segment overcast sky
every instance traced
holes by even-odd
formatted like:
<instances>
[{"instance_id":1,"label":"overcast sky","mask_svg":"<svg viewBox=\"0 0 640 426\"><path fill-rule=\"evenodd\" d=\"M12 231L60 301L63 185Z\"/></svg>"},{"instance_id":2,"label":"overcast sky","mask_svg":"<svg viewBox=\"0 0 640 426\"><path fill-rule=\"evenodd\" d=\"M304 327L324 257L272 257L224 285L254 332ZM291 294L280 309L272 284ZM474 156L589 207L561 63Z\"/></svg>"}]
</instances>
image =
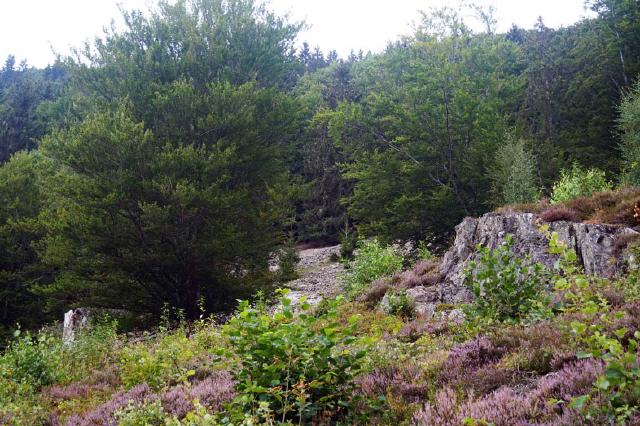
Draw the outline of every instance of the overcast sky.
<instances>
[{"instance_id":1,"label":"overcast sky","mask_svg":"<svg viewBox=\"0 0 640 426\"><path fill-rule=\"evenodd\" d=\"M69 52L69 46L77 46L84 40L95 36L114 19L119 23L118 3L124 4L125 8L144 8L155 2L149 0L0 0L0 62L9 54L14 54L18 60L27 59L28 63L35 66L43 66L53 61L52 49L64 54ZM307 40L312 46L319 45L325 52L335 48L341 56L347 56L350 50L381 51L389 41L395 40L399 35L411 33L411 23L418 19L417 11L454 3L446 0L271 0L271 8L280 13L289 12L294 20L305 19L311 28L300 35L300 40ZM499 23L498 30L505 31L514 23L526 28L532 27L538 16L542 16L547 26L554 27L570 25L585 15L584 0L475 0L480 5L494 5Z\"/></svg>"}]
</instances>

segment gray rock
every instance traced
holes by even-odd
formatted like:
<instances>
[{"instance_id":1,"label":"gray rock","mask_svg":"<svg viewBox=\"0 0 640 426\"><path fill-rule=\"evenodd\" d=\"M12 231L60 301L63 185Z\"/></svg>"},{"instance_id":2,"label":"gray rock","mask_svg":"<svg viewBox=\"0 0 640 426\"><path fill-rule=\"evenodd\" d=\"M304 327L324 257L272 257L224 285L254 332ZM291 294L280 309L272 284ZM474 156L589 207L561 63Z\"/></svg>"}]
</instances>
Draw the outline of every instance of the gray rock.
<instances>
[{"instance_id":1,"label":"gray rock","mask_svg":"<svg viewBox=\"0 0 640 426\"><path fill-rule=\"evenodd\" d=\"M72 309L65 313L63 327L63 342L67 344L71 343L75 340L75 336L78 331L88 326L90 313L89 309L83 308L76 309Z\"/></svg>"},{"instance_id":2,"label":"gray rock","mask_svg":"<svg viewBox=\"0 0 640 426\"><path fill-rule=\"evenodd\" d=\"M475 258L476 245L480 244L493 249L504 241L507 234L514 235L514 252L522 256L529 255L534 261L542 263L548 267L552 267L558 256L548 254L548 239L539 229L541 223L534 214L526 213L509 212L507 213L490 213L478 218L466 218L456 228L456 237L453 245L443 258L440 269L443 279L437 286L439 301L445 303L458 303L470 300L470 295L464 283L464 272L470 261ZM635 230L622 226L599 224L576 223L564 221L550 223L550 232L557 232L560 239L576 252L579 264L583 267L586 274L609 278L615 277L623 256L616 247L616 239L630 234L639 235Z\"/></svg>"}]
</instances>

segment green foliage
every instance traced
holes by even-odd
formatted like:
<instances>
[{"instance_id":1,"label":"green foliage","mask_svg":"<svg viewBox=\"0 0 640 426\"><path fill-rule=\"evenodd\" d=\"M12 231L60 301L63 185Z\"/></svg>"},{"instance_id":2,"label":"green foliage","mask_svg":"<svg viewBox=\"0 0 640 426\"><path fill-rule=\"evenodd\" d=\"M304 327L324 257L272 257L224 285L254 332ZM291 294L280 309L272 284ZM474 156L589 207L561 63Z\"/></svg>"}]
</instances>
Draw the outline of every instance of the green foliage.
<instances>
[{"instance_id":1,"label":"green foliage","mask_svg":"<svg viewBox=\"0 0 640 426\"><path fill-rule=\"evenodd\" d=\"M635 331L632 338L628 328L616 326L616 322L626 315L622 312L611 312L611 307L605 297L605 292L611 290L615 283L584 275L576 263L577 255L566 244L558 239L557 233L549 234L548 227L543 227L542 232L550 236L549 253L560 256L555 266L558 274L555 278L554 291L563 297L559 311L580 315L570 323L570 329L580 348L576 354L579 359L596 358L606 362L604 374L594 383L594 391L589 395L584 395L576 399L581 406L595 397L601 398L606 402L590 409L606 416L617 424L624 424L631 415L638 410L640 403L640 366L637 355L640 332ZM632 282L626 282L624 287L629 287Z\"/></svg>"},{"instance_id":2,"label":"green foliage","mask_svg":"<svg viewBox=\"0 0 640 426\"><path fill-rule=\"evenodd\" d=\"M534 263L528 259L524 259L513 253L512 248L514 243L513 236L507 235L504 243L492 250L478 244L476 259L470 263L466 273L466 283L473 295L475 300L468 313L474 318L489 322L496 321L520 321L526 319L539 308L545 306L545 286L548 278L543 266L539 263Z\"/></svg>"},{"instance_id":3,"label":"green foliage","mask_svg":"<svg viewBox=\"0 0 640 426\"><path fill-rule=\"evenodd\" d=\"M417 246L418 252L418 260L428 261L433 259L434 258L434 254L433 253L429 248L428 244L424 241L419 241Z\"/></svg>"},{"instance_id":4,"label":"green foliage","mask_svg":"<svg viewBox=\"0 0 640 426\"><path fill-rule=\"evenodd\" d=\"M183 330L178 331L162 336L151 351L147 344L141 343L124 347L119 355L119 362L122 381L126 388L130 388L138 384L146 383L153 389L158 389L169 382L184 382L195 373L190 364L196 356L197 352L192 341L186 336Z\"/></svg>"},{"instance_id":5,"label":"green foliage","mask_svg":"<svg viewBox=\"0 0 640 426\"><path fill-rule=\"evenodd\" d=\"M362 359L366 352L354 346L356 340L353 335L358 317L351 318L346 326L338 322L337 309L341 299L330 302L325 312L317 316L311 315L309 306L303 299L298 306L300 312L296 313L284 290L280 299L280 309L271 316L254 308L246 301L241 302L238 313L224 327L224 332L228 337L239 364L232 372L237 383L236 389L239 394L235 402L241 409L241 413L251 414L258 423L270 419L306 423L319 416L342 417L354 404L354 377L360 372Z\"/></svg>"},{"instance_id":6,"label":"green foliage","mask_svg":"<svg viewBox=\"0 0 640 426\"><path fill-rule=\"evenodd\" d=\"M279 250L278 255L280 281L285 282L290 281L296 279L298 275L296 268L300 258L294 245L292 244L288 244Z\"/></svg>"},{"instance_id":7,"label":"green foliage","mask_svg":"<svg viewBox=\"0 0 640 426\"><path fill-rule=\"evenodd\" d=\"M612 189L612 184L607 180L604 172L595 168L589 169L584 169L575 162L571 170L563 170L559 181L554 184L551 199L551 203L562 203L579 197L583 197L591 195L597 192L607 191Z\"/></svg>"},{"instance_id":8,"label":"green foliage","mask_svg":"<svg viewBox=\"0 0 640 426\"><path fill-rule=\"evenodd\" d=\"M518 203L527 203L536 201L540 195L535 159L528 149L524 140L520 139L516 140L510 137L505 145L498 149L495 160L495 169L492 174L494 196L496 205L500 205Z\"/></svg>"},{"instance_id":9,"label":"green foliage","mask_svg":"<svg viewBox=\"0 0 640 426\"><path fill-rule=\"evenodd\" d=\"M348 272L345 277L345 289L348 295L352 296L356 296L363 292L370 283L379 278L393 274L401 269L403 260L394 250L392 246L384 246L379 241L375 240L364 240L359 243L357 252Z\"/></svg>"},{"instance_id":10,"label":"green foliage","mask_svg":"<svg viewBox=\"0 0 640 426\"><path fill-rule=\"evenodd\" d=\"M340 235L340 257L344 260L352 260L354 256L354 253L357 248L358 244L358 239L357 234L354 229L350 229L347 227Z\"/></svg>"},{"instance_id":11,"label":"green foliage","mask_svg":"<svg viewBox=\"0 0 640 426\"><path fill-rule=\"evenodd\" d=\"M638 82L634 88L624 98L620 108L620 116L618 124L618 128L621 134L622 142L621 146L623 159L623 170L621 176L621 182L623 185L640 186L640 82Z\"/></svg>"},{"instance_id":12,"label":"green foliage","mask_svg":"<svg viewBox=\"0 0 640 426\"><path fill-rule=\"evenodd\" d=\"M62 347L59 339L47 333L40 333L34 337L28 332L22 335L19 328L15 334L15 339L5 351L0 360L0 376L14 382L26 384L35 389L52 384L61 378L61 371L58 367L62 364Z\"/></svg>"},{"instance_id":13,"label":"green foliage","mask_svg":"<svg viewBox=\"0 0 640 426\"><path fill-rule=\"evenodd\" d=\"M35 328L44 320L51 317L42 310L43 301L35 292L36 285L50 282L54 273L51 269L44 266L38 256L36 246L45 234L45 229L38 219L43 203L43 195L41 187L42 180L47 178L48 170L47 162L38 153L18 153L0 167L0 347L3 346L2 324L11 328L18 322L28 328Z\"/></svg>"},{"instance_id":14,"label":"green foliage","mask_svg":"<svg viewBox=\"0 0 640 426\"><path fill-rule=\"evenodd\" d=\"M15 57L10 55L0 70L0 164L7 162L14 153L24 150L31 150L36 148L37 140L41 138L53 124L53 117L49 116L46 105L50 102L59 98L67 81L66 73L62 64L58 62L43 69L37 69L30 67L24 62L16 66Z\"/></svg>"},{"instance_id":15,"label":"green foliage","mask_svg":"<svg viewBox=\"0 0 640 426\"><path fill-rule=\"evenodd\" d=\"M131 403L126 407L116 412L114 416L117 420L119 426L144 426L163 425L167 416L159 400L153 401L146 401L142 404L138 405Z\"/></svg>"},{"instance_id":16,"label":"green foliage","mask_svg":"<svg viewBox=\"0 0 640 426\"><path fill-rule=\"evenodd\" d=\"M391 290L386 293L381 303L381 307L384 312L389 315L397 315L406 318L410 318L414 316L415 310L415 302L407 294L405 290Z\"/></svg>"},{"instance_id":17,"label":"green foliage","mask_svg":"<svg viewBox=\"0 0 640 426\"><path fill-rule=\"evenodd\" d=\"M284 99L272 91L260 89L252 84L239 87L223 84L212 86L204 97L190 86L177 85L175 95L208 106L200 117L199 130L229 132L223 139L210 133L198 144L170 143L133 119L128 105L124 104L114 113L98 114L67 130L54 133L43 142L41 148L61 169L50 182L51 200L47 216L50 229L43 254L47 263L66 271L52 286L47 287L50 296L71 295L86 305L96 304L158 314L164 303L183 309L188 319L199 317L198 299L204 298L208 312L218 309L242 291L236 271L244 271L243 280L258 285L265 275L270 252L279 242L281 231L279 226L288 205L280 198L287 178L279 158L280 148L270 135L279 127L270 119L280 121Z\"/></svg>"},{"instance_id":18,"label":"green foliage","mask_svg":"<svg viewBox=\"0 0 640 426\"><path fill-rule=\"evenodd\" d=\"M423 16L423 22L414 36L389 47L384 54L362 62L353 67L357 87L367 87L360 102L342 102L330 116L329 132L351 161L343 165L343 176L353 181L353 191L345 199L350 217L354 219L362 235L369 236L376 235L388 242L394 239L423 238L426 232L443 237L463 216L483 211L488 203L490 182L488 173L491 161L508 126L508 116L522 86L522 80L519 75L520 52L516 45L500 37L484 34L474 34L464 22L463 14L449 9Z\"/></svg>"}]
</instances>

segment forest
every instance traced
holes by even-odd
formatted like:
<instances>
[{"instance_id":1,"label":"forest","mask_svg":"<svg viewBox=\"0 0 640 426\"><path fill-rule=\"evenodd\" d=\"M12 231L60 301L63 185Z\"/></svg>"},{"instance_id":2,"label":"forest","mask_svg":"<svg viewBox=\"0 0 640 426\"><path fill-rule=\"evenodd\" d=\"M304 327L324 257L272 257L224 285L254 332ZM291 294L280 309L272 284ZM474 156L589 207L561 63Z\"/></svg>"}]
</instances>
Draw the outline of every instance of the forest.
<instances>
[{"instance_id":1,"label":"forest","mask_svg":"<svg viewBox=\"0 0 640 426\"><path fill-rule=\"evenodd\" d=\"M332 242L376 235L386 241L414 239L442 243L464 215L478 215L504 203L532 201L548 192L562 171L575 165L602 170L611 181L640 182L637 109L620 116L621 100L634 96L633 84L640 71L640 7L633 1L593 1L588 4L598 16L561 29L547 28L541 20L531 31L514 27L506 34L495 33L491 14L478 14L487 30L474 33L456 9L425 13L415 34L389 45L382 53L337 58L337 54L294 45L302 24L289 22L253 1L196 0L172 4L161 2L152 14L123 10L126 29L107 33L42 70L8 57L0 74L0 321L8 330L18 322L29 328L59 317L70 306L95 306L158 315L165 303L184 310L189 319L198 316L198 301L204 301L208 312L228 309L229 303L271 283L267 270L269 254L301 241Z\"/></svg>"},{"instance_id":2,"label":"forest","mask_svg":"<svg viewBox=\"0 0 640 426\"><path fill-rule=\"evenodd\" d=\"M11 338L61 320L65 311L80 307L128 314L118 328L135 331L161 325L173 317L197 322L210 315L228 315L239 309L256 334L267 330L247 302L238 308L236 300L270 298L287 280L285 265L295 263L295 246L341 244L345 262L351 261L356 246L385 258L381 244L417 241L426 253L441 254L451 242L455 226L466 216L479 216L505 205L564 201L602 191L633 191L640 183L640 3L634 0L586 0L593 16L563 28L548 28L541 18L531 30L515 26L501 34L491 10L452 7L422 12L414 33L390 43L382 52L353 52L346 59L299 41L304 24L273 13L268 6L253 0L162 0L149 11L122 9L125 28L112 28L40 70L9 56L0 70L0 342L11 351ZM312 314L280 331L305 341L314 339L303 332L319 326ZM231 342L246 338L236 317L228 324ZM326 351L352 341L339 333L328 337ZM275 255L283 265L279 273L269 269ZM326 307L333 321L343 307Z\"/></svg>"}]
</instances>

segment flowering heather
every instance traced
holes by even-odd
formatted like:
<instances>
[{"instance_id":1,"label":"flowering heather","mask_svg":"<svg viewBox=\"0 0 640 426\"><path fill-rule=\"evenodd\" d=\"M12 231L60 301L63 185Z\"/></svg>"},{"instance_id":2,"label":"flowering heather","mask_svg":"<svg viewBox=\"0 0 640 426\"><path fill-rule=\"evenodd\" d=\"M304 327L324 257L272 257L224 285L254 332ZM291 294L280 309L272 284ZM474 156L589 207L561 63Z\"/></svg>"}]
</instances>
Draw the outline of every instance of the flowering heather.
<instances>
[{"instance_id":1,"label":"flowering heather","mask_svg":"<svg viewBox=\"0 0 640 426\"><path fill-rule=\"evenodd\" d=\"M65 386L55 385L43 390L43 396L56 400L70 400L85 397L91 393L107 388L108 384L97 384L73 383Z\"/></svg>"},{"instance_id":2,"label":"flowering heather","mask_svg":"<svg viewBox=\"0 0 640 426\"><path fill-rule=\"evenodd\" d=\"M404 342L414 342L424 335L441 335L446 333L450 330L451 326L456 321L442 319L428 320L418 318L406 323L399 331L396 335L398 339Z\"/></svg>"},{"instance_id":3,"label":"flowering heather","mask_svg":"<svg viewBox=\"0 0 640 426\"><path fill-rule=\"evenodd\" d=\"M140 405L148 401L156 400L157 396L153 394L150 388L147 384L140 384L127 391L120 392L114 395L111 400L101 405L94 410L82 416L77 415L71 416L67 422L67 426L117 426L117 422L113 417L114 412L126 407L131 403L135 405Z\"/></svg>"},{"instance_id":4,"label":"flowering heather","mask_svg":"<svg viewBox=\"0 0 640 426\"><path fill-rule=\"evenodd\" d=\"M181 418L194 409L193 401L197 399L205 407L213 411L217 411L221 409L224 403L231 401L235 395L234 390L234 383L229 373L225 371L217 371L202 381L196 382L190 386L180 385L175 387L160 395L153 393L147 384L137 385L128 391L115 394L111 400L92 411L82 416L74 415L68 421L66 426L81 426L116 425L116 420L112 417L115 412L131 404L140 405L160 399L164 410L169 414Z\"/></svg>"},{"instance_id":5,"label":"flowering heather","mask_svg":"<svg viewBox=\"0 0 640 426\"><path fill-rule=\"evenodd\" d=\"M213 411L218 411L222 408L224 404L230 401L235 397L234 384L230 374L226 371L217 371L210 376L203 380L192 384L191 387L179 386L173 388L161 395L160 398L165 411L180 418L185 416L188 412L193 410L193 401L197 400L205 407Z\"/></svg>"},{"instance_id":6,"label":"flowering heather","mask_svg":"<svg viewBox=\"0 0 640 426\"><path fill-rule=\"evenodd\" d=\"M363 302L368 306L372 308L378 304L384 297L388 290L393 287L387 278L380 278L369 285L367 289L357 298L358 301Z\"/></svg>"},{"instance_id":7,"label":"flowering heather","mask_svg":"<svg viewBox=\"0 0 640 426\"><path fill-rule=\"evenodd\" d=\"M536 398L540 401L546 400L550 398L568 400L573 396L588 393L592 385L598 377L603 371L604 367L602 362L591 359L588 359L567 365L557 372L551 373L540 379L535 390L531 395L532 398Z\"/></svg>"},{"instance_id":8,"label":"flowering heather","mask_svg":"<svg viewBox=\"0 0 640 426\"><path fill-rule=\"evenodd\" d=\"M422 374L422 370L418 365L410 364L408 366L396 367L389 367L382 369L376 369L371 373L359 378L357 382L362 394L373 398L390 393L397 397L402 398L406 403L420 402L424 400L427 390L427 384L420 383Z\"/></svg>"},{"instance_id":9,"label":"flowering heather","mask_svg":"<svg viewBox=\"0 0 640 426\"><path fill-rule=\"evenodd\" d=\"M420 276L425 275L428 273L437 271L439 264L439 259L433 259L431 260L422 260L416 263L412 270L415 274Z\"/></svg>"},{"instance_id":10,"label":"flowering heather","mask_svg":"<svg viewBox=\"0 0 640 426\"><path fill-rule=\"evenodd\" d=\"M430 260L428 261L420 261L410 270L397 274L394 278L397 286L407 289L419 286L431 286L437 284L440 280L441 276L438 272L438 260Z\"/></svg>"},{"instance_id":11,"label":"flowering heather","mask_svg":"<svg viewBox=\"0 0 640 426\"><path fill-rule=\"evenodd\" d=\"M457 346L453 348L445 362L440 378L445 383L459 379L462 375L467 375L489 364L494 363L500 359L506 352L504 348L494 346L492 342L485 337L479 337L474 340Z\"/></svg>"},{"instance_id":12,"label":"flowering heather","mask_svg":"<svg viewBox=\"0 0 640 426\"><path fill-rule=\"evenodd\" d=\"M580 414L564 406L549 404L551 399L568 401L573 397L587 393L591 388L593 383L604 369L600 361L586 360L569 365L557 372L543 377L537 381L536 386L531 392L524 394L508 387L503 387L482 398L460 402L455 392L448 386L438 392L433 404L426 403L424 408L415 414L412 421L413 426L430 426L434 425L451 426L463 424L465 418L485 421L500 426L553 425L579 425L583 420Z\"/></svg>"}]
</instances>

